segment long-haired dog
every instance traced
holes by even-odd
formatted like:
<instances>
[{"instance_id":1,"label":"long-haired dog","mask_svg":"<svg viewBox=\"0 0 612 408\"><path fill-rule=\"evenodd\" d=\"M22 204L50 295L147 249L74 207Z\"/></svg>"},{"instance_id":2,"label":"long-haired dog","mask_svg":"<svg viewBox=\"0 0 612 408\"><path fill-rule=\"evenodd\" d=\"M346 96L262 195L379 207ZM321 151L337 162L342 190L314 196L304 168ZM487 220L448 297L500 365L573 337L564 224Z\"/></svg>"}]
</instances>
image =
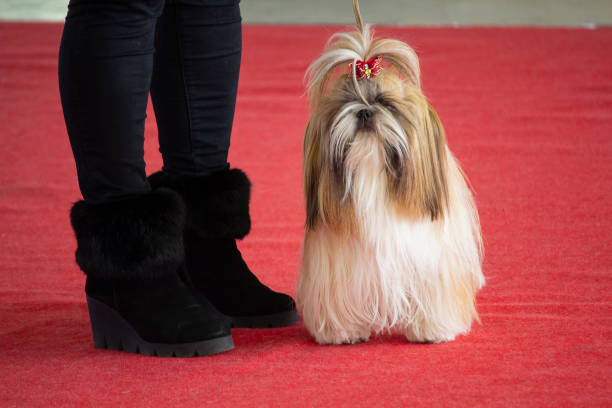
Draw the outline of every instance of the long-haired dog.
<instances>
[{"instance_id":1,"label":"long-haired dog","mask_svg":"<svg viewBox=\"0 0 612 408\"><path fill-rule=\"evenodd\" d=\"M311 112L304 139L304 183L307 213L301 273L297 294L298 304L307 328L318 343L354 343L368 340L372 332L400 330L409 341L434 343L453 340L457 335L468 332L473 320L478 318L475 307L475 293L485 284L481 268L482 250L479 221L473 198L458 164L448 148L441 121L421 91L418 59L413 49L404 43L393 39L373 40L371 30L361 22L357 0L353 0L358 31L333 35L324 52L307 70Z\"/></svg>"}]
</instances>

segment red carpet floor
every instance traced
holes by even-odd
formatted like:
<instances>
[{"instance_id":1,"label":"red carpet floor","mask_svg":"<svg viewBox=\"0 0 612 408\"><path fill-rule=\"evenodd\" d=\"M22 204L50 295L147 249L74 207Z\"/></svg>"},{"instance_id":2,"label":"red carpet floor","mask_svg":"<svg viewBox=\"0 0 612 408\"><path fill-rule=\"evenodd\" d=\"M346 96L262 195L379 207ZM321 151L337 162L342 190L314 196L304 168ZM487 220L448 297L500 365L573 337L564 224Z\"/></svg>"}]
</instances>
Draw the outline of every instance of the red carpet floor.
<instances>
[{"instance_id":1,"label":"red carpet floor","mask_svg":"<svg viewBox=\"0 0 612 408\"><path fill-rule=\"evenodd\" d=\"M61 25L0 23L0 407L96 406L191 407L286 406L297 407L496 406L612 406L612 30L521 29L379 28L377 32L410 42L421 55L424 87L446 126L450 146L463 164L476 190L486 245L486 286L477 297L482 323L452 343L437 345L411 345L399 337L385 337L355 346L317 346L301 324L279 330L234 330L235 350L218 356L194 359L161 359L93 349L83 291L84 278L74 262L75 243L67 217L72 202L80 198L58 97L56 67ZM301 137L307 117L302 81L304 71L336 27L247 26L244 33L245 49L231 156L232 165L246 169L254 182L252 234L239 244L252 268L273 288L294 293L304 213L301 191ZM153 115L150 111L146 147L149 172L161 167Z\"/></svg>"}]
</instances>

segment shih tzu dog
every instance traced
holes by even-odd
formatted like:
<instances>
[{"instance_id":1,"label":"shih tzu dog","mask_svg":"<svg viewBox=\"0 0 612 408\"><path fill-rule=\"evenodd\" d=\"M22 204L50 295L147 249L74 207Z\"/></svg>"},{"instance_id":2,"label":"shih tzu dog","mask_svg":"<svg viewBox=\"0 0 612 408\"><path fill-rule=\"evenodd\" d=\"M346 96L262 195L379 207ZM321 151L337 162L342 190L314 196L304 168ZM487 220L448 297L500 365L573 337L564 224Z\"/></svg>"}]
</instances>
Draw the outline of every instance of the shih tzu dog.
<instances>
[{"instance_id":1,"label":"shih tzu dog","mask_svg":"<svg viewBox=\"0 0 612 408\"><path fill-rule=\"evenodd\" d=\"M460 167L448 148L441 122L421 90L418 58L413 49L401 41L390 39L373 40L370 28L362 24L357 0L353 0L358 31L333 35L324 53L307 70L311 115L304 137L304 183L307 213L301 272L297 294L298 304L308 331L318 343L354 343L368 340L371 334L386 331L401 331L409 341L435 343L453 340L457 335L468 332L473 320L478 318L475 306L475 293L485 284L481 268L482 250L479 221L472 195Z\"/></svg>"}]
</instances>

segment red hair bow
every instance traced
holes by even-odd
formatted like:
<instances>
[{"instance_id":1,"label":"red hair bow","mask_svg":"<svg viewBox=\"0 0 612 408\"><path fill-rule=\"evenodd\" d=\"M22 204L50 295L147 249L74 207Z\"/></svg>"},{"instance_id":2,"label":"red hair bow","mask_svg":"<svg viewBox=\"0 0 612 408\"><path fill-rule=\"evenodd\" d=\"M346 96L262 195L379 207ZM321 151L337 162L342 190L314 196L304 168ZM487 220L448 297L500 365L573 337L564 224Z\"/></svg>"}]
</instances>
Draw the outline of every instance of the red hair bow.
<instances>
[{"instance_id":1,"label":"red hair bow","mask_svg":"<svg viewBox=\"0 0 612 408\"><path fill-rule=\"evenodd\" d=\"M358 79L363 80L375 77L379 73L381 69L382 56L378 56L372 58L367 61L357 61L355 71ZM350 68L352 72L352 64L350 64Z\"/></svg>"}]
</instances>

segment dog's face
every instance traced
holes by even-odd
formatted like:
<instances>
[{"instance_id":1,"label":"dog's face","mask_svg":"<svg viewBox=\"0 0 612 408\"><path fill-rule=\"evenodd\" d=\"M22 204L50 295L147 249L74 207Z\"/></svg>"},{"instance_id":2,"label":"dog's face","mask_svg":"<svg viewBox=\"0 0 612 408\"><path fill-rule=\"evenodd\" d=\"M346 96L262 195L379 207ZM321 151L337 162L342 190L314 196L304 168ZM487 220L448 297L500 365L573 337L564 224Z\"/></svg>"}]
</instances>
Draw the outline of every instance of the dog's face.
<instances>
[{"instance_id":1,"label":"dog's face","mask_svg":"<svg viewBox=\"0 0 612 408\"><path fill-rule=\"evenodd\" d=\"M443 129L435 112L421 92L418 75L418 62L411 48L399 41L381 40L371 44L371 39L358 32L337 35L338 39L310 68L311 106L313 110L304 138L305 181L307 208L307 226L312 227L320 221L333 225L350 225L356 206L367 206L376 201L384 200L388 208L414 218L427 217L434 219L442 216L447 202L447 189L444 174L446 144ZM356 55L362 60L380 55L385 66L376 77L358 79L354 71L340 75L328 86L335 70L355 61L346 62L347 56L357 60Z\"/></svg>"}]
</instances>

